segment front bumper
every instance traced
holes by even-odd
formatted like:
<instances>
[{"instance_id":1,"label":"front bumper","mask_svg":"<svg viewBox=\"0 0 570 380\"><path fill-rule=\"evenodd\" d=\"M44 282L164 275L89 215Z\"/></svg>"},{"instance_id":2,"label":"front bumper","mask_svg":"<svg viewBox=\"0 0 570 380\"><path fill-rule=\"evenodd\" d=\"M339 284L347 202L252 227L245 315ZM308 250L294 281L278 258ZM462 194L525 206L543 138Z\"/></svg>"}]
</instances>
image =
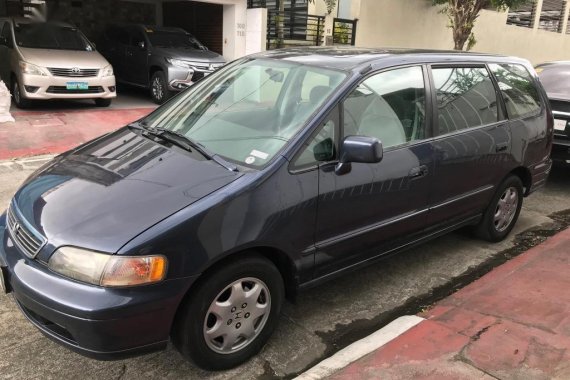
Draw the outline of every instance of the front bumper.
<instances>
[{"instance_id":1,"label":"front bumper","mask_svg":"<svg viewBox=\"0 0 570 380\"><path fill-rule=\"evenodd\" d=\"M28 99L46 100L53 99L111 99L116 97L116 85L114 76L100 77L72 78L52 76L53 75L41 76L37 75L21 74L19 80L21 94ZM66 90L66 86L68 82L87 82L90 90L76 90L72 91Z\"/></svg>"},{"instance_id":2,"label":"front bumper","mask_svg":"<svg viewBox=\"0 0 570 380\"><path fill-rule=\"evenodd\" d=\"M83 355L100 360L113 360L145 353L165 348L169 339L170 329L180 302L196 277L171 280L148 286L118 289L103 288L84 284L66 279L53 273L44 265L23 255L14 245L5 226L5 214L0 216L0 265L3 269L7 286L24 315L45 335L55 341Z\"/></svg>"}]
</instances>

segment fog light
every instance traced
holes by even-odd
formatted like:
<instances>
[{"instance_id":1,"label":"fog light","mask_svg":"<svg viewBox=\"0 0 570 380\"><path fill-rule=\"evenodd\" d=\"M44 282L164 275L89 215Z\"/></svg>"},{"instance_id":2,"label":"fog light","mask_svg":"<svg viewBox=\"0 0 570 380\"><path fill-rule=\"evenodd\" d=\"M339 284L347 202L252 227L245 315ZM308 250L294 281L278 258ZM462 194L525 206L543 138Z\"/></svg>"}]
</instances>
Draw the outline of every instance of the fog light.
<instances>
[{"instance_id":1,"label":"fog light","mask_svg":"<svg viewBox=\"0 0 570 380\"><path fill-rule=\"evenodd\" d=\"M34 93L38 91L39 87L35 86L29 86L25 85L24 87L25 87L26 92L30 93Z\"/></svg>"},{"instance_id":2,"label":"fog light","mask_svg":"<svg viewBox=\"0 0 570 380\"><path fill-rule=\"evenodd\" d=\"M116 91L116 87L115 86L111 86L108 88L110 92L114 92Z\"/></svg>"}]
</instances>

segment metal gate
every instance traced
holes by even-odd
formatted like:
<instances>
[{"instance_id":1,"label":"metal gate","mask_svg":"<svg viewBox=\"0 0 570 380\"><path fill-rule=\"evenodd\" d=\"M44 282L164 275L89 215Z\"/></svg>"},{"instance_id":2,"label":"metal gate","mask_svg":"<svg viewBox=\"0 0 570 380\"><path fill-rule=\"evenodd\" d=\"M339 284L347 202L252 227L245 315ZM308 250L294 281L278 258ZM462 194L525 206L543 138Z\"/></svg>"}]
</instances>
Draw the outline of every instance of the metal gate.
<instances>
[{"instance_id":1,"label":"metal gate","mask_svg":"<svg viewBox=\"0 0 570 380\"><path fill-rule=\"evenodd\" d=\"M333 43L337 45L350 45L354 46L355 44L357 20L334 18L333 23Z\"/></svg>"}]
</instances>

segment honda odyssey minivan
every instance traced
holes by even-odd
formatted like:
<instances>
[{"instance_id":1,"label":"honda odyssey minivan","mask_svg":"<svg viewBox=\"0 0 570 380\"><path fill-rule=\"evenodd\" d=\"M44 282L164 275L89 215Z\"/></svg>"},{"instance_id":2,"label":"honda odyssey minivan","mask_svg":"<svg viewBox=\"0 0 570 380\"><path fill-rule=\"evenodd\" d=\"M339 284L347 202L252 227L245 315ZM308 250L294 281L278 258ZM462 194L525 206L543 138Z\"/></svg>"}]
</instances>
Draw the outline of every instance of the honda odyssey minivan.
<instances>
[{"instance_id":1,"label":"honda odyssey minivan","mask_svg":"<svg viewBox=\"0 0 570 380\"><path fill-rule=\"evenodd\" d=\"M116 96L115 79L112 66L96 51L94 45L76 28L67 24L55 22L37 22L23 18L15 19L0 19L0 77L11 90L15 104L20 108L29 108L34 100L63 99L93 99L98 107L108 107Z\"/></svg>"},{"instance_id":2,"label":"honda odyssey minivan","mask_svg":"<svg viewBox=\"0 0 570 380\"><path fill-rule=\"evenodd\" d=\"M4 292L11 294L25 316L48 337L79 353L98 359L114 359L165 348L170 339L183 356L205 369L224 369L240 364L259 351L275 329L284 299L302 290L360 268L382 258L464 226L472 226L477 236L494 243L505 238L515 226L524 198L543 186L550 171L553 120L546 96L529 62L517 58L450 52L324 48L301 48L266 52L234 61L208 76L139 121L61 154L29 177L15 194L6 213L0 216L0 268Z\"/></svg>"}]
</instances>

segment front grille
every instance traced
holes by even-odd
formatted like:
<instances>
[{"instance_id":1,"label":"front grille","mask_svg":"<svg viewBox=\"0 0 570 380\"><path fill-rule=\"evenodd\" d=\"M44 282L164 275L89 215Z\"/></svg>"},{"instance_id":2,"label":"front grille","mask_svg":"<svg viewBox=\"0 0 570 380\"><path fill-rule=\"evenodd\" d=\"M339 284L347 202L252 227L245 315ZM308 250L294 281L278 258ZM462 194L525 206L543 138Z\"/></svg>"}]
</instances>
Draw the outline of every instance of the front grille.
<instances>
[{"instance_id":1,"label":"front grille","mask_svg":"<svg viewBox=\"0 0 570 380\"><path fill-rule=\"evenodd\" d=\"M38 233L32 230L30 227L26 226L26 223L17 216L13 209L12 205L9 206L7 214L7 221L8 229L12 238L18 247L29 257L34 258L39 252L46 242L46 240Z\"/></svg>"},{"instance_id":2,"label":"front grille","mask_svg":"<svg viewBox=\"0 0 570 380\"><path fill-rule=\"evenodd\" d=\"M74 78L81 77L96 77L99 73L99 69L90 69L68 68L48 68L48 69L52 75L62 77L70 77Z\"/></svg>"},{"instance_id":3,"label":"front grille","mask_svg":"<svg viewBox=\"0 0 570 380\"><path fill-rule=\"evenodd\" d=\"M90 94L103 93L104 91L103 87L101 86L89 86L88 89L84 90L76 89L70 90L69 88L68 90L66 86L49 86L46 92L48 93L59 94Z\"/></svg>"}]
</instances>

